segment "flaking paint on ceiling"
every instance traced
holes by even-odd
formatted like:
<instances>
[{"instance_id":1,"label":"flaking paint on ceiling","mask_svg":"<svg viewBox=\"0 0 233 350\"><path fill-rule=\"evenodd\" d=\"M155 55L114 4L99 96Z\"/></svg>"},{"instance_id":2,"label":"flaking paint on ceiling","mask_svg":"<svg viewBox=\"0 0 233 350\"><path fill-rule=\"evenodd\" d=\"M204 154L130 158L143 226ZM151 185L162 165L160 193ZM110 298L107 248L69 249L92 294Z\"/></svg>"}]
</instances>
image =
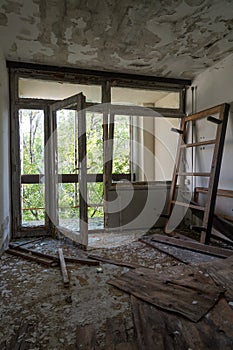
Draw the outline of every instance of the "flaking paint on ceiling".
<instances>
[{"instance_id":1,"label":"flaking paint on ceiling","mask_svg":"<svg viewBox=\"0 0 233 350\"><path fill-rule=\"evenodd\" d=\"M64 1L56 0L0 0L0 45L7 59L10 60L92 69L180 78L192 78L207 68L229 55L233 52L233 0L227 0L121 0L68 0Z\"/></svg>"}]
</instances>

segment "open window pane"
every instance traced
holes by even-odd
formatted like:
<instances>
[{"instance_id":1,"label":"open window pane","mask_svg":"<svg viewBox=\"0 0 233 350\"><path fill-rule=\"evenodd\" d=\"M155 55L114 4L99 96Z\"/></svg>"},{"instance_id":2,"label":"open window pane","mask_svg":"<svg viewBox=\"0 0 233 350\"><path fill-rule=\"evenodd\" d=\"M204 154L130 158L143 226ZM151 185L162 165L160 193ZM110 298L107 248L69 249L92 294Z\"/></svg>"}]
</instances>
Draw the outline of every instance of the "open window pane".
<instances>
[{"instance_id":1,"label":"open window pane","mask_svg":"<svg viewBox=\"0 0 233 350\"><path fill-rule=\"evenodd\" d=\"M57 142L58 174L70 174L77 173L78 169L78 148L77 144L78 140L78 129L76 113L74 110L64 110L66 109L57 111Z\"/></svg>"},{"instance_id":2,"label":"open window pane","mask_svg":"<svg viewBox=\"0 0 233 350\"><path fill-rule=\"evenodd\" d=\"M86 130L87 152L87 172L93 174L103 173L103 126L102 128L103 120L103 115L98 113L92 112L86 112Z\"/></svg>"},{"instance_id":3,"label":"open window pane","mask_svg":"<svg viewBox=\"0 0 233 350\"><path fill-rule=\"evenodd\" d=\"M128 88L122 87L113 87L111 90L112 103L119 103L132 104L138 106L153 108L168 108L179 109L180 105L180 93L176 91L156 90Z\"/></svg>"},{"instance_id":4,"label":"open window pane","mask_svg":"<svg viewBox=\"0 0 233 350\"><path fill-rule=\"evenodd\" d=\"M78 221L79 213L79 198L78 191L79 187L78 183L60 183L58 186L58 198L59 220L59 225L61 225L64 227L73 231L79 231L79 219Z\"/></svg>"}]
</instances>

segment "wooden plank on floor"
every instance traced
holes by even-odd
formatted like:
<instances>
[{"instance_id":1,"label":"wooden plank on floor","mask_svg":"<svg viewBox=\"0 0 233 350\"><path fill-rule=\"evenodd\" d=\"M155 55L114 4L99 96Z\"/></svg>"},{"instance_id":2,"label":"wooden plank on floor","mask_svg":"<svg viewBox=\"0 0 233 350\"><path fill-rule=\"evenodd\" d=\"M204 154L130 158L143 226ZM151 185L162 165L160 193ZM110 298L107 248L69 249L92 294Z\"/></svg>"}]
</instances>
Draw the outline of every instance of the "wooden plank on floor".
<instances>
[{"instance_id":1,"label":"wooden plank on floor","mask_svg":"<svg viewBox=\"0 0 233 350\"><path fill-rule=\"evenodd\" d=\"M228 301L233 301L233 256L224 260L220 260L218 261L214 264L209 263L201 264L200 267L209 274L211 275L211 276L217 284L223 286L225 289L225 295Z\"/></svg>"},{"instance_id":2,"label":"wooden plank on floor","mask_svg":"<svg viewBox=\"0 0 233 350\"><path fill-rule=\"evenodd\" d=\"M99 261L95 260L90 258L91 259L79 257L64 257L65 261L71 263L76 263L92 266L98 266L100 264Z\"/></svg>"},{"instance_id":3,"label":"wooden plank on floor","mask_svg":"<svg viewBox=\"0 0 233 350\"><path fill-rule=\"evenodd\" d=\"M197 242L181 240L182 239L177 239L172 237L168 237L163 235L155 234L157 235L153 235L152 241L154 241L162 243L171 245L185 249L202 253L214 256L221 258L225 258L229 257L233 255L233 250L216 247L202 244Z\"/></svg>"},{"instance_id":4,"label":"wooden plank on floor","mask_svg":"<svg viewBox=\"0 0 233 350\"><path fill-rule=\"evenodd\" d=\"M233 341L233 333L232 310L224 298L221 298L212 310L202 320L197 323L194 323L182 317L161 310L134 297L131 297L132 308L137 337L138 345L140 350L156 349L157 350L172 350L177 349L181 350L194 349L202 350L211 349L221 349L228 350L232 349Z\"/></svg>"},{"instance_id":5,"label":"wooden plank on floor","mask_svg":"<svg viewBox=\"0 0 233 350\"><path fill-rule=\"evenodd\" d=\"M88 256L91 260L92 259L98 260L104 263L111 264L118 266L121 266L130 268L134 269L140 267L140 265L117 260L103 257L97 255L93 255L89 254Z\"/></svg>"},{"instance_id":6,"label":"wooden plank on floor","mask_svg":"<svg viewBox=\"0 0 233 350\"><path fill-rule=\"evenodd\" d=\"M144 238L139 238L139 241L143 243L160 251L170 256L178 261L179 261L186 264L187 262L186 260L181 257L176 255L160 246L157 245L155 241L152 241L150 237L142 237Z\"/></svg>"},{"instance_id":7,"label":"wooden plank on floor","mask_svg":"<svg viewBox=\"0 0 233 350\"><path fill-rule=\"evenodd\" d=\"M83 326L79 325L76 330L76 350L96 350L96 333L95 329L93 325L87 325Z\"/></svg>"},{"instance_id":8,"label":"wooden plank on floor","mask_svg":"<svg viewBox=\"0 0 233 350\"><path fill-rule=\"evenodd\" d=\"M44 236L31 240L28 240L25 242L18 243L17 240L15 243L14 241L12 245L11 243L12 247L12 248L25 246L26 245L38 242L44 239L46 237Z\"/></svg>"},{"instance_id":9,"label":"wooden plank on floor","mask_svg":"<svg viewBox=\"0 0 233 350\"><path fill-rule=\"evenodd\" d=\"M69 278L67 270L65 261L62 248L59 248L58 251L60 261L60 265L63 279L63 282L65 287L69 287Z\"/></svg>"},{"instance_id":10,"label":"wooden plank on floor","mask_svg":"<svg viewBox=\"0 0 233 350\"><path fill-rule=\"evenodd\" d=\"M128 342L126 343L120 343L116 345L115 350L139 350L137 344L134 342Z\"/></svg>"},{"instance_id":11,"label":"wooden plank on floor","mask_svg":"<svg viewBox=\"0 0 233 350\"><path fill-rule=\"evenodd\" d=\"M23 248L18 246L13 248L11 244L8 246L16 251L18 251L30 256L39 257L51 263L51 266L58 266L59 260L58 258L48 254L43 253L33 250L27 248Z\"/></svg>"},{"instance_id":12,"label":"wooden plank on floor","mask_svg":"<svg viewBox=\"0 0 233 350\"><path fill-rule=\"evenodd\" d=\"M158 250L164 253L185 264L199 263L213 261L218 259L215 256L209 255L202 253L199 252L182 249L179 247L158 242L152 241L150 237L145 237L140 239L141 242Z\"/></svg>"},{"instance_id":13,"label":"wooden plank on floor","mask_svg":"<svg viewBox=\"0 0 233 350\"><path fill-rule=\"evenodd\" d=\"M30 350L32 347L32 343L30 343L30 334L32 333L34 329L33 325L30 324L26 322L22 322L22 323L19 328L14 337L12 338L10 343L8 347L4 348L6 349L13 350ZM29 340L26 339L29 338Z\"/></svg>"},{"instance_id":14,"label":"wooden plank on floor","mask_svg":"<svg viewBox=\"0 0 233 350\"><path fill-rule=\"evenodd\" d=\"M104 349L107 350L138 350L137 344L135 342L127 340L129 336L128 336L126 328L126 325L123 317L115 316L117 317L109 318L106 321L106 332L105 345Z\"/></svg>"},{"instance_id":15,"label":"wooden plank on floor","mask_svg":"<svg viewBox=\"0 0 233 350\"><path fill-rule=\"evenodd\" d=\"M165 273L163 274L158 274L157 272L150 269L139 269L131 270L120 277L110 281L108 283L134 296L162 309L177 313L186 317L194 322L196 322L206 314L215 304L224 290L221 286L217 286L209 276L205 276L202 272L194 268L190 270L189 268L177 277Z\"/></svg>"},{"instance_id":16,"label":"wooden plank on floor","mask_svg":"<svg viewBox=\"0 0 233 350\"><path fill-rule=\"evenodd\" d=\"M105 348L108 349L115 348L116 345L120 343L124 343L127 341L127 337L124 323L124 319L119 317L115 317L113 318L108 318L106 321L106 333Z\"/></svg>"},{"instance_id":17,"label":"wooden plank on floor","mask_svg":"<svg viewBox=\"0 0 233 350\"><path fill-rule=\"evenodd\" d=\"M20 248L15 249L9 248L10 249L6 250L6 253L19 257L23 258L23 259L35 262L51 267L57 266L57 263L53 261L55 260L48 259L45 257L37 256L33 254L29 254L25 252L18 250ZM21 247L20 249L22 249Z\"/></svg>"},{"instance_id":18,"label":"wooden plank on floor","mask_svg":"<svg viewBox=\"0 0 233 350\"><path fill-rule=\"evenodd\" d=\"M44 258L45 260L47 259L51 261L52 262L52 266L58 266L59 260L60 259L56 256L55 256L48 254L43 253L29 249L20 247L18 246L14 246L10 245L10 249L12 247L13 249L30 255L31 256L38 256ZM99 265L99 262L93 259L89 259L85 257L64 257L64 258L66 262L74 263L87 264L85 265L95 266Z\"/></svg>"}]
</instances>

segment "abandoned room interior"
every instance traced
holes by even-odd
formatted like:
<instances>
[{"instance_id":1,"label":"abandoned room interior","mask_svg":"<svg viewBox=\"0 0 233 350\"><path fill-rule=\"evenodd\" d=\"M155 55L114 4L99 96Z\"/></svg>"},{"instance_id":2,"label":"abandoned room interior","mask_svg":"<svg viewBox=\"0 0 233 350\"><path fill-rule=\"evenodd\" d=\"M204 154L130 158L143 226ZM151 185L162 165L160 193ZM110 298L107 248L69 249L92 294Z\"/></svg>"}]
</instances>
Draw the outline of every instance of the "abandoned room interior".
<instances>
[{"instance_id":1,"label":"abandoned room interior","mask_svg":"<svg viewBox=\"0 0 233 350\"><path fill-rule=\"evenodd\" d=\"M57 350L61 349L106 350L178 350L233 349L233 57L233 2L229 0L114 1L30 0L0 0L0 294L0 350Z\"/></svg>"}]
</instances>

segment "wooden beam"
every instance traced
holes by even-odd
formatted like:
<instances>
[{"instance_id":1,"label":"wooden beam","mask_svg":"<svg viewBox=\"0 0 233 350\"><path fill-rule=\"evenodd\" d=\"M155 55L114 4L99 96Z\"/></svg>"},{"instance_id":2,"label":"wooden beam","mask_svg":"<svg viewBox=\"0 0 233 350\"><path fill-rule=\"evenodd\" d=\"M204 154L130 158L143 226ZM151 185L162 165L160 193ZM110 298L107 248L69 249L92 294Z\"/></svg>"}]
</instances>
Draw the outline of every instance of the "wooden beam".
<instances>
[{"instance_id":1,"label":"wooden beam","mask_svg":"<svg viewBox=\"0 0 233 350\"><path fill-rule=\"evenodd\" d=\"M42 174L23 174L25 175L21 175L21 184L36 184L41 182L41 179L45 176ZM58 183L78 183L79 179L78 174L58 174ZM97 174L87 174L87 182L94 183L99 182L103 182L103 174L99 173ZM131 177L131 174L112 174L112 177L113 181L119 181L125 179L130 181Z\"/></svg>"},{"instance_id":2,"label":"wooden beam","mask_svg":"<svg viewBox=\"0 0 233 350\"><path fill-rule=\"evenodd\" d=\"M197 176L208 177L212 174L211 173L205 172L177 172L177 175L180 176Z\"/></svg>"},{"instance_id":3,"label":"wooden beam","mask_svg":"<svg viewBox=\"0 0 233 350\"><path fill-rule=\"evenodd\" d=\"M181 202L174 200L172 200L171 203L175 205L186 207L191 208L189 209L194 209L204 211L205 209L205 207L196 205L189 203Z\"/></svg>"},{"instance_id":4,"label":"wooden beam","mask_svg":"<svg viewBox=\"0 0 233 350\"><path fill-rule=\"evenodd\" d=\"M222 120L222 123L217 126L216 137L216 143L214 149L211 167L213 174L210 178L208 188L209 186L209 191L208 191L206 203L207 203L205 212L204 213L203 221L202 226L206 227L206 231L202 231L200 241L202 243L208 244L210 240L214 214L218 185L221 167L223 151L224 147L224 143L226 131L230 106L229 104L222 104L219 108L219 120Z\"/></svg>"},{"instance_id":5,"label":"wooden beam","mask_svg":"<svg viewBox=\"0 0 233 350\"><path fill-rule=\"evenodd\" d=\"M19 257L23 258L23 259L35 262L51 267L57 266L58 265L57 262L51 259L49 259L45 256L39 256L39 254L28 253L19 248L8 248L10 249L6 250L6 253Z\"/></svg>"},{"instance_id":6,"label":"wooden beam","mask_svg":"<svg viewBox=\"0 0 233 350\"><path fill-rule=\"evenodd\" d=\"M111 87L109 82L107 80L102 86L102 94L103 112L103 163L104 161L103 168L103 175L104 197L104 227L107 229L109 225L108 224L109 217L108 214L108 201L109 179L109 174L108 155L109 149L108 151L109 131L109 114L110 112L109 107L111 100Z\"/></svg>"},{"instance_id":7,"label":"wooden beam","mask_svg":"<svg viewBox=\"0 0 233 350\"><path fill-rule=\"evenodd\" d=\"M214 140L210 140L197 142L184 144L179 147L181 148L197 147L207 145L212 145L216 143L216 142L215 138Z\"/></svg>"},{"instance_id":8,"label":"wooden beam","mask_svg":"<svg viewBox=\"0 0 233 350\"><path fill-rule=\"evenodd\" d=\"M90 324L91 325L87 325L83 326L81 325L77 326L76 333L76 350L95 350L96 348L96 332L94 326Z\"/></svg>"},{"instance_id":9,"label":"wooden beam","mask_svg":"<svg viewBox=\"0 0 233 350\"><path fill-rule=\"evenodd\" d=\"M221 258L225 258L229 257L233 255L233 250L225 249L217 247L212 246L208 246L201 243L189 241L186 241L170 237L159 235L158 236L157 234L153 236L152 241L153 241L169 245L176 247L201 253Z\"/></svg>"},{"instance_id":10,"label":"wooden beam","mask_svg":"<svg viewBox=\"0 0 233 350\"><path fill-rule=\"evenodd\" d=\"M69 279L65 261L62 248L59 248L58 251L59 256L60 264L63 280L63 281L65 287L69 287Z\"/></svg>"},{"instance_id":11,"label":"wooden beam","mask_svg":"<svg viewBox=\"0 0 233 350\"><path fill-rule=\"evenodd\" d=\"M191 85L191 80L187 79L182 79L159 77L141 75L103 71L92 70L82 69L67 67L61 67L57 66L36 64L24 62L18 62L7 60L7 67L12 69L32 71L38 71L47 73L54 73L54 79L62 79L60 78L67 74L74 75L98 77L104 78L108 80L110 79L116 82L116 79L127 80L134 80L142 82L142 81L155 83L176 85L187 86Z\"/></svg>"},{"instance_id":12,"label":"wooden beam","mask_svg":"<svg viewBox=\"0 0 233 350\"><path fill-rule=\"evenodd\" d=\"M121 266L131 268L133 269L141 267L140 265L126 262L103 257L95 255L90 254L89 253L88 258L93 259L100 261L104 263L111 264L118 266Z\"/></svg>"}]
</instances>

